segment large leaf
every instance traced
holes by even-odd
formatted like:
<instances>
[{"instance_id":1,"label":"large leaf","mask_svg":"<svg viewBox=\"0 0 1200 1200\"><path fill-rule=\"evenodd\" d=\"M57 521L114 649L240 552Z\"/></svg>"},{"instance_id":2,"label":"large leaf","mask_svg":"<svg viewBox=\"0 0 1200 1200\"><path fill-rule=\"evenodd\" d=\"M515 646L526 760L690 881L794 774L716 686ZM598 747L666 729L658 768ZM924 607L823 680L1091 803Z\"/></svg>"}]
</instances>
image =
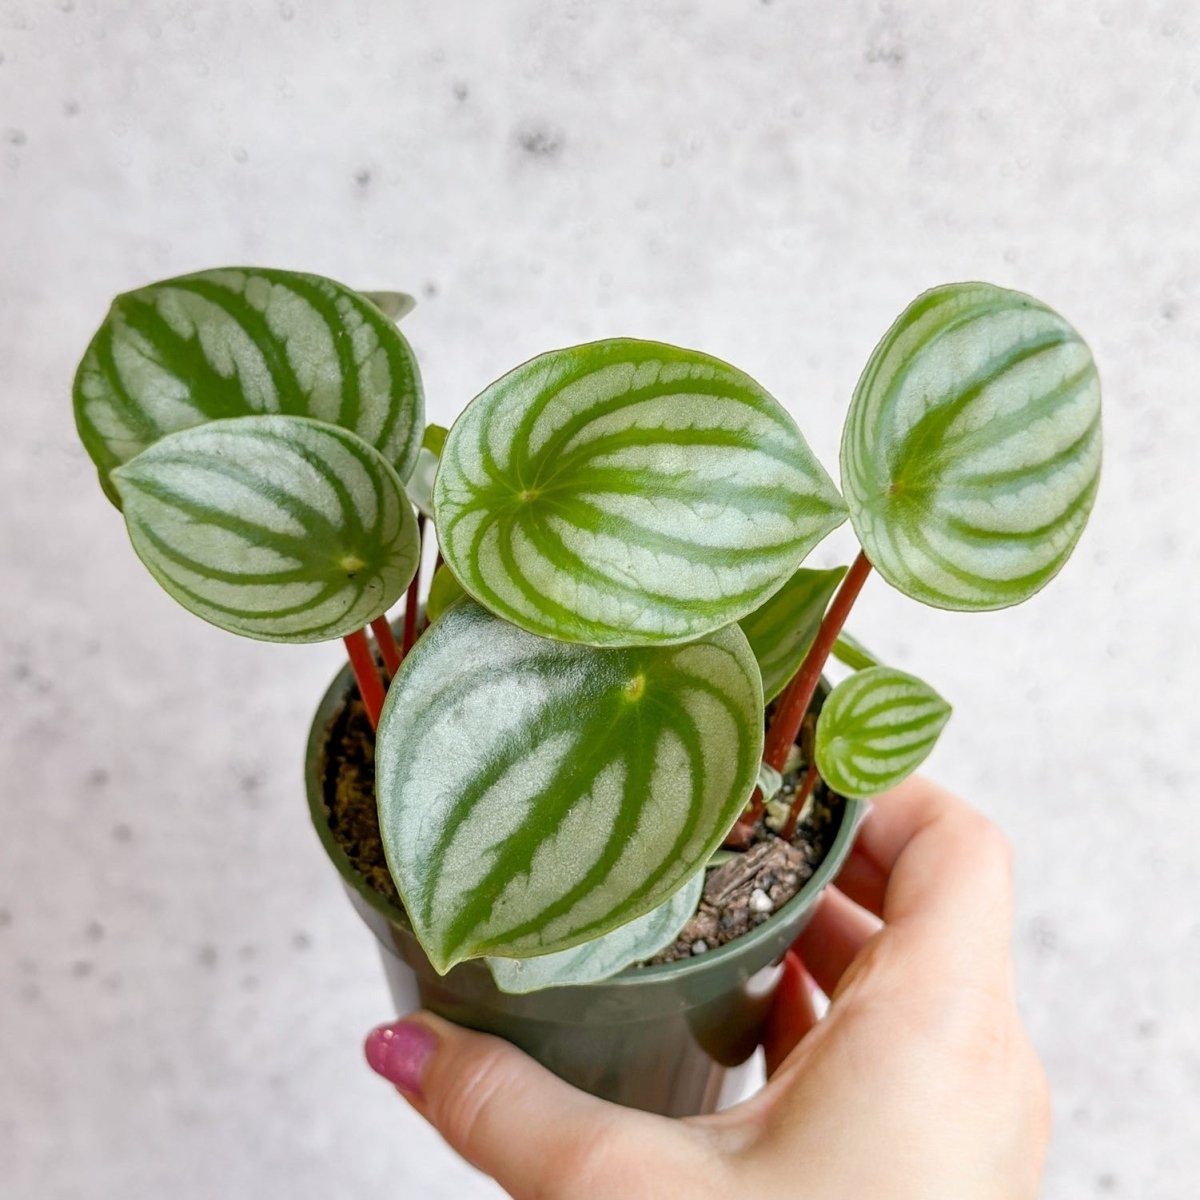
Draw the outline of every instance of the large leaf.
<instances>
[{"instance_id":1,"label":"large leaf","mask_svg":"<svg viewBox=\"0 0 1200 1200\"><path fill-rule=\"evenodd\" d=\"M157 283L117 297L75 375L75 415L81 439L100 472L102 485L113 470L165 435L215 419L274 413L313 417L350 430L379 450L405 480L415 464L423 427L423 395L415 361L406 341L378 307L338 283L313 275L262 269L210 270Z\"/></svg>"},{"instance_id":2,"label":"large leaf","mask_svg":"<svg viewBox=\"0 0 1200 1200\"><path fill-rule=\"evenodd\" d=\"M344 636L384 613L401 595L415 573L419 549L415 516L396 473L379 452L344 429L307 418L262 415L214 421L165 436L113 473L131 539L139 556L166 591L197 616L232 632L267 641L311 642Z\"/></svg>"},{"instance_id":3,"label":"large leaf","mask_svg":"<svg viewBox=\"0 0 1200 1200\"><path fill-rule=\"evenodd\" d=\"M794 571L811 548L846 517L842 500L786 411L747 375L708 355L651 342L614 339L547 353L517 368L478 395L450 430L435 487L435 504L442 551L468 592L494 612L537 634L603 646L683 642L750 613Z\"/></svg>"},{"instance_id":4,"label":"large leaf","mask_svg":"<svg viewBox=\"0 0 1200 1200\"><path fill-rule=\"evenodd\" d=\"M1064 564L1083 530L1097 490L1101 457L1100 390L1092 355L1076 331L1054 312L1029 296L978 282L940 287L919 297L898 319L875 350L857 386L844 431L841 455L842 483L855 531L872 564L898 589L932 606L963 610L995 609L1018 603L1044 586Z\"/></svg>"},{"instance_id":5,"label":"large leaf","mask_svg":"<svg viewBox=\"0 0 1200 1200\"><path fill-rule=\"evenodd\" d=\"M769 701L782 692L799 667L816 636L827 606L847 568L839 567L827 570L800 569L767 601L739 622L758 661L763 680L764 700Z\"/></svg>"},{"instance_id":6,"label":"large leaf","mask_svg":"<svg viewBox=\"0 0 1200 1200\"><path fill-rule=\"evenodd\" d=\"M517 959L566 949L608 932L660 905L700 868L738 817L755 782L763 742L761 685L753 654L736 624L684 646L604 650L532 636L465 599L446 611L417 642L391 686L378 731L376 768L380 823L389 866L418 937L439 972L464 959L488 954Z\"/></svg>"},{"instance_id":7,"label":"large leaf","mask_svg":"<svg viewBox=\"0 0 1200 1200\"><path fill-rule=\"evenodd\" d=\"M487 962L498 987L507 993L522 994L554 986L587 984L609 978L630 965L647 960L674 942L680 932L696 911L702 894L706 867L702 869L660 906L600 937L563 951L526 959L489 958Z\"/></svg>"},{"instance_id":8,"label":"large leaf","mask_svg":"<svg viewBox=\"0 0 1200 1200\"><path fill-rule=\"evenodd\" d=\"M815 757L819 773L835 793L858 798L874 795L902 781L928 756L952 711L944 699L920 679L889 667L872 667L857 672L832 689L823 706L816 730Z\"/></svg>"}]
</instances>

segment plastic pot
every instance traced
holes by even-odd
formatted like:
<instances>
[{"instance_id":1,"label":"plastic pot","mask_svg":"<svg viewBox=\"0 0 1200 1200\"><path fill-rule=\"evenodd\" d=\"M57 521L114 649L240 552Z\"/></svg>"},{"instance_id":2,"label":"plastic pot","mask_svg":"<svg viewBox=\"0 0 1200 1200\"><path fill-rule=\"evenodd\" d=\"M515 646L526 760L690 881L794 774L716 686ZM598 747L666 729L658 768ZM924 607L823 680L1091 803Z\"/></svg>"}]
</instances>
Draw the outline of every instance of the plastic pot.
<instances>
[{"instance_id":1,"label":"plastic pot","mask_svg":"<svg viewBox=\"0 0 1200 1200\"><path fill-rule=\"evenodd\" d=\"M851 848L862 805L849 800L829 854L802 890L764 923L726 945L687 960L627 970L607 981L516 995L499 992L483 962L466 961L440 977L428 963L402 910L372 889L355 870L328 828L319 765L327 729L352 685L347 668L334 679L314 717L306 755L306 783L311 817L323 847L341 876L353 906L376 937L396 1011L402 1014L422 1007L463 1026L495 1034L514 1043L567 1081L602 1098L668 1116L694 1115L715 1110L726 1070L745 1063L759 1043L785 951L805 926L824 887L833 879Z\"/></svg>"}]
</instances>

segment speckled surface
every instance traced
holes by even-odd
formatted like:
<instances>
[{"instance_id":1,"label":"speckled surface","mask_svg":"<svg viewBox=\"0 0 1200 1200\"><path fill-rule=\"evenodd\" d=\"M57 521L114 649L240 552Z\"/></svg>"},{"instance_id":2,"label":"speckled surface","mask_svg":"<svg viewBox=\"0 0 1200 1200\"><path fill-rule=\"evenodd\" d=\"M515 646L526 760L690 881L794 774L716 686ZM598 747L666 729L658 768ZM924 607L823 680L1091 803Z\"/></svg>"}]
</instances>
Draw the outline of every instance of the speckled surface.
<instances>
[{"instance_id":1,"label":"speckled surface","mask_svg":"<svg viewBox=\"0 0 1200 1200\"><path fill-rule=\"evenodd\" d=\"M72 369L114 291L180 271L240 261L313 269L361 286L408 288L422 299L406 326L423 361L432 415L445 422L484 383L541 348L608 334L638 334L705 348L752 372L787 403L830 465L846 399L872 343L914 293L941 280L979 276L1044 296L1090 335L1106 382L1108 462L1099 507L1077 557L1051 589L1021 610L979 618L922 611L876 582L854 624L867 644L934 681L958 709L931 769L999 820L1018 850L1021 998L1055 1084L1057 1125L1045 1196L1191 1200L1200 1171L1200 878L1193 680L1198 676L1195 389L1200 328L1200 9L1190 3L717 3L191 3L0 0L0 510L3 835L0 839L0 1193L15 1200L375 1196L461 1198L492 1195L361 1064L360 1035L389 1012L377 961L305 823L299 761L308 718L339 651L255 645L212 630L173 606L138 565L73 436L68 399Z\"/></svg>"}]
</instances>

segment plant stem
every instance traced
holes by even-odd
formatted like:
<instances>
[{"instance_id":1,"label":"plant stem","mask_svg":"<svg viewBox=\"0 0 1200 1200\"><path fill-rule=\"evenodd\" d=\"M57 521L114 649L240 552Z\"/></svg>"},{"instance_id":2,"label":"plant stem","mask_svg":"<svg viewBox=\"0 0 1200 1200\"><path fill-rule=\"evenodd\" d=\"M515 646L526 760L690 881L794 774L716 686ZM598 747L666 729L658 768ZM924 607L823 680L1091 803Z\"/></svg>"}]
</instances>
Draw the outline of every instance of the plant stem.
<instances>
[{"instance_id":1,"label":"plant stem","mask_svg":"<svg viewBox=\"0 0 1200 1200\"><path fill-rule=\"evenodd\" d=\"M403 626L401 660L408 654L416 640L421 560L419 552L417 567L407 592L405 606ZM424 548L426 519L424 513L418 513L417 518L420 548L421 553Z\"/></svg>"},{"instance_id":2,"label":"plant stem","mask_svg":"<svg viewBox=\"0 0 1200 1200\"><path fill-rule=\"evenodd\" d=\"M377 643L389 676L394 677L399 669L401 662L400 652L387 616L383 614L371 622L371 628L374 632Z\"/></svg>"},{"instance_id":3,"label":"plant stem","mask_svg":"<svg viewBox=\"0 0 1200 1200\"><path fill-rule=\"evenodd\" d=\"M364 630L358 630L343 638L353 672L373 730L377 729L384 700L384 687Z\"/></svg>"},{"instance_id":4,"label":"plant stem","mask_svg":"<svg viewBox=\"0 0 1200 1200\"><path fill-rule=\"evenodd\" d=\"M842 582L820 626L816 637L800 667L777 704L766 738L764 749L764 760L777 771L782 771L819 682L823 668L852 607L871 569L871 564L861 549Z\"/></svg>"},{"instance_id":5,"label":"plant stem","mask_svg":"<svg viewBox=\"0 0 1200 1200\"><path fill-rule=\"evenodd\" d=\"M800 667L777 703L764 746L764 760L776 770L782 772L815 692L824 666L852 607L870 572L871 564L861 549L844 578ZM762 792L756 788L753 794L749 811L736 823L724 845L745 847L763 811Z\"/></svg>"},{"instance_id":6,"label":"plant stem","mask_svg":"<svg viewBox=\"0 0 1200 1200\"><path fill-rule=\"evenodd\" d=\"M800 786L793 799L787 820L779 836L786 842L790 842L794 836L799 817L807 801L820 777L815 761L808 768Z\"/></svg>"}]
</instances>

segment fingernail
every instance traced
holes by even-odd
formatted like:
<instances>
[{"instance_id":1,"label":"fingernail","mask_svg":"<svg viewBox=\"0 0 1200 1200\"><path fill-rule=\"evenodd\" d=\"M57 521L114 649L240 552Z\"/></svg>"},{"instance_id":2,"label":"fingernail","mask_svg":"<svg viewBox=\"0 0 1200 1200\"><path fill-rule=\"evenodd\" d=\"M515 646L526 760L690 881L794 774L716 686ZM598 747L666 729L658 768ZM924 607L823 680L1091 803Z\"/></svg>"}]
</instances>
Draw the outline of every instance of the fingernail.
<instances>
[{"instance_id":1,"label":"fingernail","mask_svg":"<svg viewBox=\"0 0 1200 1200\"><path fill-rule=\"evenodd\" d=\"M367 1062L373 1070L410 1096L419 1097L421 1093L420 1085L426 1066L436 1047L436 1040L432 1032L418 1022L399 1021L394 1023L377 1027L367 1037L364 1048Z\"/></svg>"}]
</instances>

